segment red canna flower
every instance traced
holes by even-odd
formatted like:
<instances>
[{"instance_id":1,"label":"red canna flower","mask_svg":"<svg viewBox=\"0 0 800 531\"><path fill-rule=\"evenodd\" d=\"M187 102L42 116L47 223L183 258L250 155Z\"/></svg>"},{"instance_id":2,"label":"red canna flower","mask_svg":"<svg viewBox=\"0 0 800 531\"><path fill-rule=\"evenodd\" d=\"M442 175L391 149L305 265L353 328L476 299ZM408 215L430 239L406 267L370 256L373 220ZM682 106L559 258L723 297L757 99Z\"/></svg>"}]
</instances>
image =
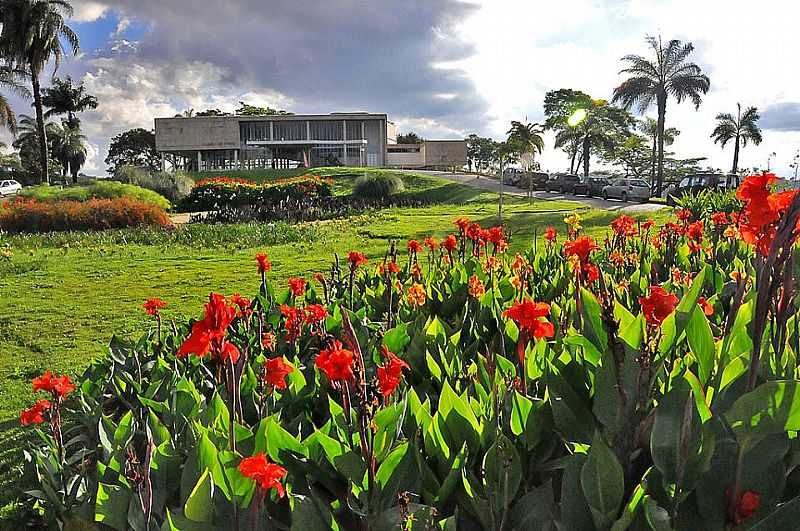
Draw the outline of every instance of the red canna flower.
<instances>
[{"instance_id":1,"label":"red canna flower","mask_svg":"<svg viewBox=\"0 0 800 531\"><path fill-rule=\"evenodd\" d=\"M676 217L681 221L685 223L689 221L690 220L692 216L692 212L690 210L686 209L681 209L676 213Z\"/></svg>"},{"instance_id":2,"label":"red canna flower","mask_svg":"<svg viewBox=\"0 0 800 531\"><path fill-rule=\"evenodd\" d=\"M592 237L586 236L582 236L574 240L565 242L564 247L564 251L567 256L577 256L582 264L587 263L589 260L591 252L600 249Z\"/></svg>"},{"instance_id":3,"label":"red canna flower","mask_svg":"<svg viewBox=\"0 0 800 531\"><path fill-rule=\"evenodd\" d=\"M274 332L268 331L262 335L261 343L262 347L269 351L274 352L276 348L277 344L277 338Z\"/></svg>"},{"instance_id":4,"label":"red canna flower","mask_svg":"<svg viewBox=\"0 0 800 531\"><path fill-rule=\"evenodd\" d=\"M468 284L468 292L471 297L478 299L482 297L485 293L485 287L483 283L477 276L473 274L469 279Z\"/></svg>"},{"instance_id":5,"label":"red canna flower","mask_svg":"<svg viewBox=\"0 0 800 531\"><path fill-rule=\"evenodd\" d=\"M231 296L231 303L238 307L243 313L250 308L251 301L249 299L242 296L236 293Z\"/></svg>"},{"instance_id":6,"label":"red canna flower","mask_svg":"<svg viewBox=\"0 0 800 531\"><path fill-rule=\"evenodd\" d=\"M476 223L471 223L467 228L466 233L467 237L474 242L476 242L484 238L484 232L480 225Z\"/></svg>"},{"instance_id":7,"label":"red canna flower","mask_svg":"<svg viewBox=\"0 0 800 531\"><path fill-rule=\"evenodd\" d=\"M41 413L51 408L51 404L48 400L40 399L34 405L20 413L20 422L22 426L27 426L33 424L40 424L45 420Z\"/></svg>"},{"instance_id":8,"label":"red canna flower","mask_svg":"<svg viewBox=\"0 0 800 531\"><path fill-rule=\"evenodd\" d=\"M714 307L703 297L698 297L698 304L701 308L706 316L712 316L714 313Z\"/></svg>"},{"instance_id":9,"label":"red canna flower","mask_svg":"<svg viewBox=\"0 0 800 531\"><path fill-rule=\"evenodd\" d=\"M306 323L310 325L324 321L328 314L327 310L323 305L318 304L307 305L304 309L305 313L304 319Z\"/></svg>"},{"instance_id":10,"label":"red canna flower","mask_svg":"<svg viewBox=\"0 0 800 531\"><path fill-rule=\"evenodd\" d=\"M377 375L379 382L380 391L384 398L391 396L399 384L402 378L402 369L409 369L409 365L393 353L389 351L387 347L383 346L382 351L387 360L383 366L377 368Z\"/></svg>"},{"instance_id":11,"label":"red canna flower","mask_svg":"<svg viewBox=\"0 0 800 531\"><path fill-rule=\"evenodd\" d=\"M545 229L544 236L544 238L547 242L552 243L556 242L557 237L557 233L556 229L551 226L550 226Z\"/></svg>"},{"instance_id":12,"label":"red canna flower","mask_svg":"<svg viewBox=\"0 0 800 531\"><path fill-rule=\"evenodd\" d=\"M687 236L694 242L702 242L703 238L704 228L704 224L702 220L697 221L692 223L687 226L686 231Z\"/></svg>"},{"instance_id":13,"label":"red canna flower","mask_svg":"<svg viewBox=\"0 0 800 531\"><path fill-rule=\"evenodd\" d=\"M659 326L674 310L679 301L676 295L668 292L659 286L651 286L649 296L645 297L639 297L639 301L644 315L648 325L655 326Z\"/></svg>"},{"instance_id":14,"label":"red canna flower","mask_svg":"<svg viewBox=\"0 0 800 531\"><path fill-rule=\"evenodd\" d=\"M332 381L346 381L353 378L353 352L343 348L342 344L339 340L334 340L329 348L321 350L315 361L315 365Z\"/></svg>"},{"instance_id":15,"label":"red canna flower","mask_svg":"<svg viewBox=\"0 0 800 531\"><path fill-rule=\"evenodd\" d=\"M264 274L270 271L272 266L266 254L260 253L255 255L255 259L258 265L258 273Z\"/></svg>"},{"instance_id":16,"label":"red canna flower","mask_svg":"<svg viewBox=\"0 0 800 531\"><path fill-rule=\"evenodd\" d=\"M415 254L419 253L422 249L422 245L416 240L413 239L408 241L407 246L408 251Z\"/></svg>"},{"instance_id":17,"label":"red canna flower","mask_svg":"<svg viewBox=\"0 0 800 531\"><path fill-rule=\"evenodd\" d=\"M424 243L432 253L434 251L438 248L438 244L434 238L430 237L426 237L424 240Z\"/></svg>"},{"instance_id":18,"label":"red canna flower","mask_svg":"<svg viewBox=\"0 0 800 531\"><path fill-rule=\"evenodd\" d=\"M455 251L458 247L458 243L455 235L449 234L442 242L440 246L449 252Z\"/></svg>"},{"instance_id":19,"label":"red canna flower","mask_svg":"<svg viewBox=\"0 0 800 531\"><path fill-rule=\"evenodd\" d=\"M355 251L350 251L348 254L348 261L350 265L351 270L355 270L360 266L365 264L368 262L363 253Z\"/></svg>"},{"instance_id":20,"label":"red canna flower","mask_svg":"<svg viewBox=\"0 0 800 531\"><path fill-rule=\"evenodd\" d=\"M748 490L741 493L737 500L735 508L735 524L740 524L752 516L760 507L760 496L757 492Z\"/></svg>"},{"instance_id":21,"label":"red canna flower","mask_svg":"<svg viewBox=\"0 0 800 531\"><path fill-rule=\"evenodd\" d=\"M552 324L544 318L548 316L550 307L547 303L535 302L526 299L524 301L515 303L512 307L503 312L503 316L512 320L516 323L520 330L525 332L529 336L537 339L554 336L554 328Z\"/></svg>"},{"instance_id":22,"label":"red canna flower","mask_svg":"<svg viewBox=\"0 0 800 531\"><path fill-rule=\"evenodd\" d=\"M279 465L274 463L269 462L264 453L259 453L254 456L245 458L240 463L238 469L242 475L255 481L259 488L263 491L267 491L273 489L277 491L279 498L285 495L284 485L279 481L287 475L287 470Z\"/></svg>"},{"instance_id":23,"label":"red canna flower","mask_svg":"<svg viewBox=\"0 0 800 531\"><path fill-rule=\"evenodd\" d=\"M295 297L300 297L304 295L306 288L306 281L302 278L293 277L288 279L288 285L290 290Z\"/></svg>"},{"instance_id":24,"label":"red canna flower","mask_svg":"<svg viewBox=\"0 0 800 531\"><path fill-rule=\"evenodd\" d=\"M411 306L420 307L424 305L426 301L426 295L424 287L418 283L414 283L408 289L406 297L407 301Z\"/></svg>"},{"instance_id":25,"label":"red canna flower","mask_svg":"<svg viewBox=\"0 0 800 531\"><path fill-rule=\"evenodd\" d=\"M203 357L214 350L214 356L231 357L232 351L228 351L227 355L223 353L224 341L228 328L237 314L237 308L229 305L223 295L212 293L209 296L209 301L205 306L205 315L203 319L194 323L190 334L177 351L176 356L185 356L189 354L193 354Z\"/></svg>"},{"instance_id":26,"label":"red canna flower","mask_svg":"<svg viewBox=\"0 0 800 531\"><path fill-rule=\"evenodd\" d=\"M270 385L278 389L284 389L287 387L285 379L287 375L294 371L295 368L285 362L283 357L276 357L278 358L267 359L264 364L264 380Z\"/></svg>"},{"instance_id":27,"label":"red canna flower","mask_svg":"<svg viewBox=\"0 0 800 531\"><path fill-rule=\"evenodd\" d=\"M166 302L165 302L158 298L151 298L146 300L143 306L144 309L147 314L152 316L156 316L159 314L159 310L167 306Z\"/></svg>"},{"instance_id":28,"label":"red canna flower","mask_svg":"<svg viewBox=\"0 0 800 531\"><path fill-rule=\"evenodd\" d=\"M711 215L712 222L716 226L720 226L728 224L728 218L726 212L716 212Z\"/></svg>"},{"instance_id":29,"label":"red canna flower","mask_svg":"<svg viewBox=\"0 0 800 531\"><path fill-rule=\"evenodd\" d=\"M462 233L465 232L470 223L470 220L466 217L459 217L454 221L454 225L457 226Z\"/></svg>"},{"instance_id":30,"label":"red canna flower","mask_svg":"<svg viewBox=\"0 0 800 531\"><path fill-rule=\"evenodd\" d=\"M282 304L280 307L281 314L286 318L285 325L286 332L287 334L286 339L289 343L293 343L300 336L302 321L302 317L299 310L295 307Z\"/></svg>"},{"instance_id":31,"label":"red canna flower","mask_svg":"<svg viewBox=\"0 0 800 531\"><path fill-rule=\"evenodd\" d=\"M233 343L226 341L223 345L219 353L219 359L223 362L229 361L234 364L237 363L240 356L240 351Z\"/></svg>"},{"instance_id":32,"label":"red canna flower","mask_svg":"<svg viewBox=\"0 0 800 531\"><path fill-rule=\"evenodd\" d=\"M652 219L648 219L641 224L641 228L643 231L647 231L652 228L655 224L654 220Z\"/></svg>"},{"instance_id":33,"label":"red canna flower","mask_svg":"<svg viewBox=\"0 0 800 531\"><path fill-rule=\"evenodd\" d=\"M75 385L71 382L69 376L65 375L59 376L54 376L50 371L46 371L43 375L32 380L33 392L42 391L51 393L55 398L64 398L69 394L76 389Z\"/></svg>"},{"instance_id":34,"label":"red canna flower","mask_svg":"<svg viewBox=\"0 0 800 531\"><path fill-rule=\"evenodd\" d=\"M777 178L774 174L766 174L747 176L737 191L737 197L746 203L743 213L745 220L738 219L741 223L739 228L743 240L747 243L754 246L758 252L764 256L768 254L777 230L777 225L783 212L787 209L797 194L799 190L792 190L780 193L771 193L769 186L773 184Z\"/></svg>"},{"instance_id":35,"label":"red canna flower","mask_svg":"<svg viewBox=\"0 0 800 531\"><path fill-rule=\"evenodd\" d=\"M635 219L627 215L622 214L611 223L612 230L617 236L626 237L630 237L635 236L638 232Z\"/></svg>"}]
</instances>

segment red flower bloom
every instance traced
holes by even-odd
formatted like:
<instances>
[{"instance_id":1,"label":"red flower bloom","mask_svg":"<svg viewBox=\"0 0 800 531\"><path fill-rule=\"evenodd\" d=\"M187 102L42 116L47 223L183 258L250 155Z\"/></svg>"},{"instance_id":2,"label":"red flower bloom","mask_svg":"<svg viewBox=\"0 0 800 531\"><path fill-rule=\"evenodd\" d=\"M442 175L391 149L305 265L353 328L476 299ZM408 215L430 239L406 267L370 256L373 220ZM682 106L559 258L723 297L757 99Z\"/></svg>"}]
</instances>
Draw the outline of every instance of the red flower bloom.
<instances>
[{"instance_id":1,"label":"red flower bloom","mask_svg":"<svg viewBox=\"0 0 800 531\"><path fill-rule=\"evenodd\" d=\"M426 237L424 240L425 245L428 247L431 252L435 251L437 249L438 245L438 244L434 238L430 237Z\"/></svg>"},{"instance_id":2,"label":"red flower bloom","mask_svg":"<svg viewBox=\"0 0 800 531\"><path fill-rule=\"evenodd\" d=\"M692 213L690 210L686 209L681 209L676 213L676 217L681 221L684 222L688 222L688 220L692 218Z\"/></svg>"},{"instance_id":3,"label":"red flower bloom","mask_svg":"<svg viewBox=\"0 0 800 531\"><path fill-rule=\"evenodd\" d=\"M286 318L285 327L287 335L286 339L289 343L293 343L300 336L302 321L300 312L301 311L294 307L283 304L280 307L281 314Z\"/></svg>"},{"instance_id":4,"label":"red flower bloom","mask_svg":"<svg viewBox=\"0 0 800 531\"><path fill-rule=\"evenodd\" d=\"M147 299L143 305L144 310L148 315L155 316L159 314L159 310L167 306L166 302L165 302L158 298L151 298Z\"/></svg>"},{"instance_id":5,"label":"red flower bloom","mask_svg":"<svg viewBox=\"0 0 800 531\"><path fill-rule=\"evenodd\" d=\"M327 349L321 350L315 361L315 365L332 381L344 381L352 379L354 375L352 370L353 358L353 352L343 348L342 343L334 339L332 345Z\"/></svg>"},{"instance_id":6,"label":"red flower bloom","mask_svg":"<svg viewBox=\"0 0 800 531\"><path fill-rule=\"evenodd\" d=\"M550 226L545 229L544 235L544 239L548 242L551 243L555 242L557 237L557 233L556 229L551 226Z\"/></svg>"},{"instance_id":7,"label":"red flower bloom","mask_svg":"<svg viewBox=\"0 0 800 531\"><path fill-rule=\"evenodd\" d=\"M277 344L277 340L276 336L274 332L268 331L263 334L261 342L262 347L269 351L274 352L276 348Z\"/></svg>"},{"instance_id":8,"label":"red flower bloom","mask_svg":"<svg viewBox=\"0 0 800 531\"><path fill-rule=\"evenodd\" d=\"M486 237L488 241L495 245L502 244L505 240L505 238L502 226L496 226L492 227L486 231Z\"/></svg>"},{"instance_id":9,"label":"red flower bloom","mask_svg":"<svg viewBox=\"0 0 800 531\"><path fill-rule=\"evenodd\" d=\"M467 228L466 233L467 237L475 242L484 238L484 232L480 225L476 223L471 223Z\"/></svg>"},{"instance_id":10,"label":"red flower bloom","mask_svg":"<svg viewBox=\"0 0 800 531\"><path fill-rule=\"evenodd\" d=\"M316 323L324 321L328 314L327 310L323 305L318 304L307 305L304 309L305 313L304 319L306 323L310 325Z\"/></svg>"},{"instance_id":11,"label":"red flower bloom","mask_svg":"<svg viewBox=\"0 0 800 531\"><path fill-rule=\"evenodd\" d=\"M293 367L285 362L282 356L277 358L267 359L264 364L264 380L270 385L279 389L284 389L287 387L285 379L286 376L294 371Z\"/></svg>"},{"instance_id":12,"label":"red flower bloom","mask_svg":"<svg viewBox=\"0 0 800 531\"><path fill-rule=\"evenodd\" d=\"M287 470L279 465L268 461L264 453L259 453L254 456L242 459L238 468L242 475L255 481L260 489L264 491L275 489L279 497L283 497L286 493L280 480L287 476Z\"/></svg>"},{"instance_id":13,"label":"red flower bloom","mask_svg":"<svg viewBox=\"0 0 800 531\"><path fill-rule=\"evenodd\" d=\"M266 255L267 254L260 253L255 255L255 259L258 264L258 269L259 273L263 274L271 270L271 263Z\"/></svg>"},{"instance_id":14,"label":"red flower bloom","mask_svg":"<svg viewBox=\"0 0 800 531\"><path fill-rule=\"evenodd\" d=\"M714 313L714 307L703 297L698 297L698 304L701 308L706 316L712 316Z\"/></svg>"},{"instance_id":15,"label":"red flower bloom","mask_svg":"<svg viewBox=\"0 0 800 531\"><path fill-rule=\"evenodd\" d=\"M679 301L677 297L673 294L668 292L659 286L652 286L648 297L640 297L639 300L643 313L648 324L652 326L659 326L674 310Z\"/></svg>"},{"instance_id":16,"label":"red flower bloom","mask_svg":"<svg viewBox=\"0 0 800 531\"><path fill-rule=\"evenodd\" d=\"M735 511L735 523L738 525L752 516L760 507L760 496L757 492L748 490L740 494L736 502Z\"/></svg>"},{"instance_id":17,"label":"red flower bloom","mask_svg":"<svg viewBox=\"0 0 800 531\"><path fill-rule=\"evenodd\" d=\"M244 312L249 309L251 302L248 298L243 297L237 293L231 296L231 300L232 304L236 305L240 310L240 311Z\"/></svg>"},{"instance_id":18,"label":"red flower bloom","mask_svg":"<svg viewBox=\"0 0 800 531\"><path fill-rule=\"evenodd\" d=\"M641 224L641 228L643 231L647 231L654 226L655 222L651 219L647 219L646 221Z\"/></svg>"},{"instance_id":19,"label":"red flower bloom","mask_svg":"<svg viewBox=\"0 0 800 531\"><path fill-rule=\"evenodd\" d=\"M728 218L726 212L716 212L711 215L712 222L716 226L720 226L728 224Z\"/></svg>"},{"instance_id":20,"label":"red flower bloom","mask_svg":"<svg viewBox=\"0 0 800 531\"><path fill-rule=\"evenodd\" d=\"M704 224L702 220L699 220L688 225L686 231L687 236L692 240L696 242L702 242L703 238L704 228Z\"/></svg>"},{"instance_id":21,"label":"red flower bloom","mask_svg":"<svg viewBox=\"0 0 800 531\"><path fill-rule=\"evenodd\" d=\"M50 371L46 371L41 377L33 378L32 383L34 392L41 391L52 393L55 398L64 398L77 388L70 380L69 376L65 375L55 377Z\"/></svg>"},{"instance_id":22,"label":"red flower bloom","mask_svg":"<svg viewBox=\"0 0 800 531\"><path fill-rule=\"evenodd\" d=\"M31 424L40 424L45 420L42 414L44 411L51 408L51 404L48 400L42 399L37 401L34 405L20 413L20 422L23 427Z\"/></svg>"},{"instance_id":23,"label":"red flower bloom","mask_svg":"<svg viewBox=\"0 0 800 531\"><path fill-rule=\"evenodd\" d=\"M224 342L219 355L220 360L224 362L230 360L233 364L237 363L240 356L240 351L233 343L229 342Z\"/></svg>"},{"instance_id":24,"label":"red flower bloom","mask_svg":"<svg viewBox=\"0 0 800 531\"><path fill-rule=\"evenodd\" d=\"M449 234L442 242L440 246L449 252L456 250L458 246L458 243L455 235Z\"/></svg>"},{"instance_id":25,"label":"red flower bloom","mask_svg":"<svg viewBox=\"0 0 800 531\"><path fill-rule=\"evenodd\" d=\"M611 222L612 229L617 236L628 237L634 236L638 233L635 219L627 215L623 214Z\"/></svg>"},{"instance_id":26,"label":"red flower bloom","mask_svg":"<svg viewBox=\"0 0 800 531\"><path fill-rule=\"evenodd\" d=\"M769 187L777 178L773 174L747 176L737 191L737 198L746 202L743 217L747 220L740 225L741 238L747 243L754 246L759 253L765 256L769 253L769 249L776 234L778 222L781 216L794 199L798 191L794 190L779 193L771 194Z\"/></svg>"},{"instance_id":27,"label":"red flower bloom","mask_svg":"<svg viewBox=\"0 0 800 531\"><path fill-rule=\"evenodd\" d=\"M348 254L348 261L350 265L351 270L355 270L360 266L365 264L368 262L363 253L355 251L350 251Z\"/></svg>"},{"instance_id":28,"label":"red flower bloom","mask_svg":"<svg viewBox=\"0 0 800 531\"><path fill-rule=\"evenodd\" d=\"M399 384L402 378L402 370L410 368L407 364L384 346L383 345L382 351L387 360L383 366L377 368L377 375L379 382L380 393L387 399L393 393Z\"/></svg>"},{"instance_id":29,"label":"red flower bloom","mask_svg":"<svg viewBox=\"0 0 800 531\"><path fill-rule=\"evenodd\" d=\"M470 223L469 219L465 217L459 217L461 218L457 218L454 222L454 225L456 225L462 233L466 231L467 228Z\"/></svg>"},{"instance_id":30,"label":"red flower bloom","mask_svg":"<svg viewBox=\"0 0 800 531\"><path fill-rule=\"evenodd\" d=\"M538 339L546 337L551 337L555 334L553 324L543 318L549 314L549 305L545 303L535 302L528 300L516 303L511 307L503 312L503 316L511 319L516 323L520 330L525 332L528 336Z\"/></svg>"},{"instance_id":31,"label":"red flower bloom","mask_svg":"<svg viewBox=\"0 0 800 531\"><path fill-rule=\"evenodd\" d=\"M304 295L306 288L306 281L302 278L293 277L288 279L288 285L294 297L300 297Z\"/></svg>"},{"instance_id":32,"label":"red flower bloom","mask_svg":"<svg viewBox=\"0 0 800 531\"><path fill-rule=\"evenodd\" d=\"M223 343L229 326L238 313L235 306L229 306L224 296L219 294L211 293L209 297L209 301L205 306L205 315L203 319L194 323L190 334L177 351L176 356L185 356L189 354L194 354L198 356L204 356L213 350L216 356L223 356Z\"/></svg>"},{"instance_id":33,"label":"red flower bloom","mask_svg":"<svg viewBox=\"0 0 800 531\"><path fill-rule=\"evenodd\" d=\"M408 241L407 246L408 251L415 254L420 252L422 249L422 245L416 240L413 239Z\"/></svg>"},{"instance_id":34,"label":"red flower bloom","mask_svg":"<svg viewBox=\"0 0 800 531\"><path fill-rule=\"evenodd\" d=\"M564 251L567 256L577 256L582 264L588 263L591 252L600 249L600 248L590 236L583 236L574 240L565 242L564 247Z\"/></svg>"}]
</instances>

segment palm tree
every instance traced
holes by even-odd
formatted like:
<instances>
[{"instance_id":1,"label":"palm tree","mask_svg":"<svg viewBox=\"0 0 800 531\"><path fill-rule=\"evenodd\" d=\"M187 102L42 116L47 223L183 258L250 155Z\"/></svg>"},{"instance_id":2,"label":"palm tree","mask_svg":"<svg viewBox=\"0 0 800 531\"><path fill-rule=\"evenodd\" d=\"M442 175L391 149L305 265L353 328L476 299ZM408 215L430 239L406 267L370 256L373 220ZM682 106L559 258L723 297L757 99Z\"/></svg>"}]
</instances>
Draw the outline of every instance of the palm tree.
<instances>
[{"instance_id":1,"label":"palm tree","mask_svg":"<svg viewBox=\"0 0 800 531\"><path fill-rule=\"evenodd\" d=\"M20 115L18 123L17 134L12 146L19 151L22 162L23 169L33 170L32 173L37 174L41 174L42 170L40 166L41 160L38 154L41 143L40 140L38 124L35 118L25 115ZM48 121L45 125L48 142L52 145L54 140L58 141L61 134L61 129L59 125Z\"/></svg>"},{"instance_id":2,"label":"palm tree","mask_svg":"<svg viewBox=\"0 0 800 531\"><path fill-rule=\"evenodd\" d=\"M639 123L639 130L649 138L652 142L651 172L650 173L651 184L655 182L656 172L657 147L658 135L658 124L657 120L650 117L645 117L645 119ZM664 130L664 145L669 146L673 144L680 132L676 127L669 127Z\"/></svg>"},{"instance_id":3,"label":"palm tree","mask_svg":"<svg viewBox=\"0 0 800 531\"><path fill-rule=\"evenodd\" d=\"M607 101L601 99L589 101L588 108L584 109L586 115L575 125L561 130L556 134L555 147L577 146L576 153L580 151L576 170L582 163L584 178L589 175L591 153L611 149L621 135L627 135L633 122L632 116L626 111L615 106L609 105Z\"/></svg>"},{"instance_id":4,"label":"palm tree","mask_svg":"<svg viewBox=\"0 0 800 531\"><path fill-rule=\"evenodd\" d=\"M629 65L619 73L632 75L614 90L613 101L620 102L627 110L635 106L641 114L655 102L658 115L657 124L658 138L657 175L656 196L661 194L663 179L666 104L670 95L679 103L686 99L691 99L697 109L701 103L703 95L707 93L710 87L710 81L699 66L686 60L694 49L692 44L672 39L664 47L661 39L648 36L647 41L654 53L652 60L638 55L627 55L621 59Z\"/></svg>"},{"instance_id":5,"label":"palm tree","mask_svg":"<svg viewBox=\"0 0 800 531\"><path fill-rule=\"evenodd\" d=\"M76 86L69 75L65 79L53 78L53 85L43 90L42 103L48 109L44 116L47 119L59 115L67 115L67 122L72 126L78 124L79 120L75 114L90 109L96 109L98 105L97 98L87 93L83 81Z\"/></svg>"},{"instance_id":6,"label":"palm tree","mask_svg":"<svg viewBox=\"0 0 800 531\"><path fill-rule=\"evenodd\" d=\"M756 107L749 107L742 114L741 104L737 102L737 114L735 117L729 113L721 113L716 116L717 124L711 135L715 143L720 143L723 150L729 141L734 140L734 155L731 173L737 174L738 164L740 147L745 147L749 141L758 146L762 141L762 136L761 131L757 124L760 117Z\"/></svg>"},{"instance_id":7,"label":"palm tree","mask_svg":"<svg viewBox=\"0 0 800 531\"><path fill-rule=\"evenodd\" d=\"M62 164L62 176L66 182L67 173L72 174L73 184L77 184L77 179L79 171L85 162L87 154L86 141L86 137L82 133L79 126L71 125L66 119L61 127L54 124L51 135L53 138L51 142L54 156Z\"/></svg>"},{"instance_id":8,"label":"palm tree","mask_svg":"<svg viewBox=\"0 0 800 531\"><path fill-rule=\"evenodd\" d=\"M79 40L77 34L67 26L65 19L72 16L72 6L68 0L0 0L0 23L3 27L0 31L0 55L19 67L27 70L31 80L37 123L41 169L40 181L49 182L47 145L45 123L39 78L47 63L53 59L56 71L64 54L61 37L69 44L75 55L79 49Z\"/></svg>"},{"instance_id":9,"label":"palm tree","mask_svg":"<svg viewBox=\"0 0 800 531\"><path fill-rule=\"evenodd\" d=\"M508 132L508 142L517 153L526 173L528 172L537 154L541 154L544 148L544 140L543 138L544 130L538 123L524 123L517 121L511 121L511 127ZM532 179L527 177L528 185L528 195L532 195Z\"/></svg>"},{"instance_id":10,"label":"palm tree","mask_svg":"<svg viewBox=\"0 0 800 531\"><path fill-rule=\"evenodd\" d=\"M29 93L21 81L24 73L8 65L0 66L0 86L8 88L12 91L24 97L29 97ZM16 135L17 123L16 116L7 98L0 92L0 126L5 127Z\"/></svg>"}]
</instances>

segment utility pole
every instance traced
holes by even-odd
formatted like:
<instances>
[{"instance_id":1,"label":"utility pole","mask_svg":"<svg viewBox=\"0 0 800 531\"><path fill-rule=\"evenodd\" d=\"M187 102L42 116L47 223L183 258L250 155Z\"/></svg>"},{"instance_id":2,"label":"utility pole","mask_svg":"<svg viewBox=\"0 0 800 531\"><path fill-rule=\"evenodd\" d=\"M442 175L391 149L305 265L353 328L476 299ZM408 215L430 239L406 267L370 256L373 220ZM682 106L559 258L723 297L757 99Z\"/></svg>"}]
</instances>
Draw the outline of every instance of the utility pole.
<instances>
[{"instance_id":1,"label":"utility pole","mask_svg":"<svg viewBox=\"0 0 800 531\"><path fill-rule=\"evenodd\" d=\"M499 209L498 214L500 224L502 224L503 196L504 188L504 182L503 166L504 156L502 150L499 157L500 179Z\"/></svg>"}]
</instances>

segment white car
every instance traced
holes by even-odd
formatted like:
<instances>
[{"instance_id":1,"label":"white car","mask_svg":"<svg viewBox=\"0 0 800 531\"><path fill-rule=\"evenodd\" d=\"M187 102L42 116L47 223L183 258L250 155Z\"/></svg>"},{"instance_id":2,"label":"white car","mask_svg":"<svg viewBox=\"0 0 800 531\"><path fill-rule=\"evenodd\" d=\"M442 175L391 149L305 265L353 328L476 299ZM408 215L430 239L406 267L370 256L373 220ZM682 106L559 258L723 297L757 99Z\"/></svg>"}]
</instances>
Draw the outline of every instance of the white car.
<instances>
[{"instance_id":1,"label":"white car","mask_svg":"<svg viewBox=\"0 0 800 531\"><path fill-rule=\"evenodd\" d=\"M15 180L0 180L0 197L5 196L16 194L18 192L22 189L22 185Z\"/></svg>"}]
</instances>

